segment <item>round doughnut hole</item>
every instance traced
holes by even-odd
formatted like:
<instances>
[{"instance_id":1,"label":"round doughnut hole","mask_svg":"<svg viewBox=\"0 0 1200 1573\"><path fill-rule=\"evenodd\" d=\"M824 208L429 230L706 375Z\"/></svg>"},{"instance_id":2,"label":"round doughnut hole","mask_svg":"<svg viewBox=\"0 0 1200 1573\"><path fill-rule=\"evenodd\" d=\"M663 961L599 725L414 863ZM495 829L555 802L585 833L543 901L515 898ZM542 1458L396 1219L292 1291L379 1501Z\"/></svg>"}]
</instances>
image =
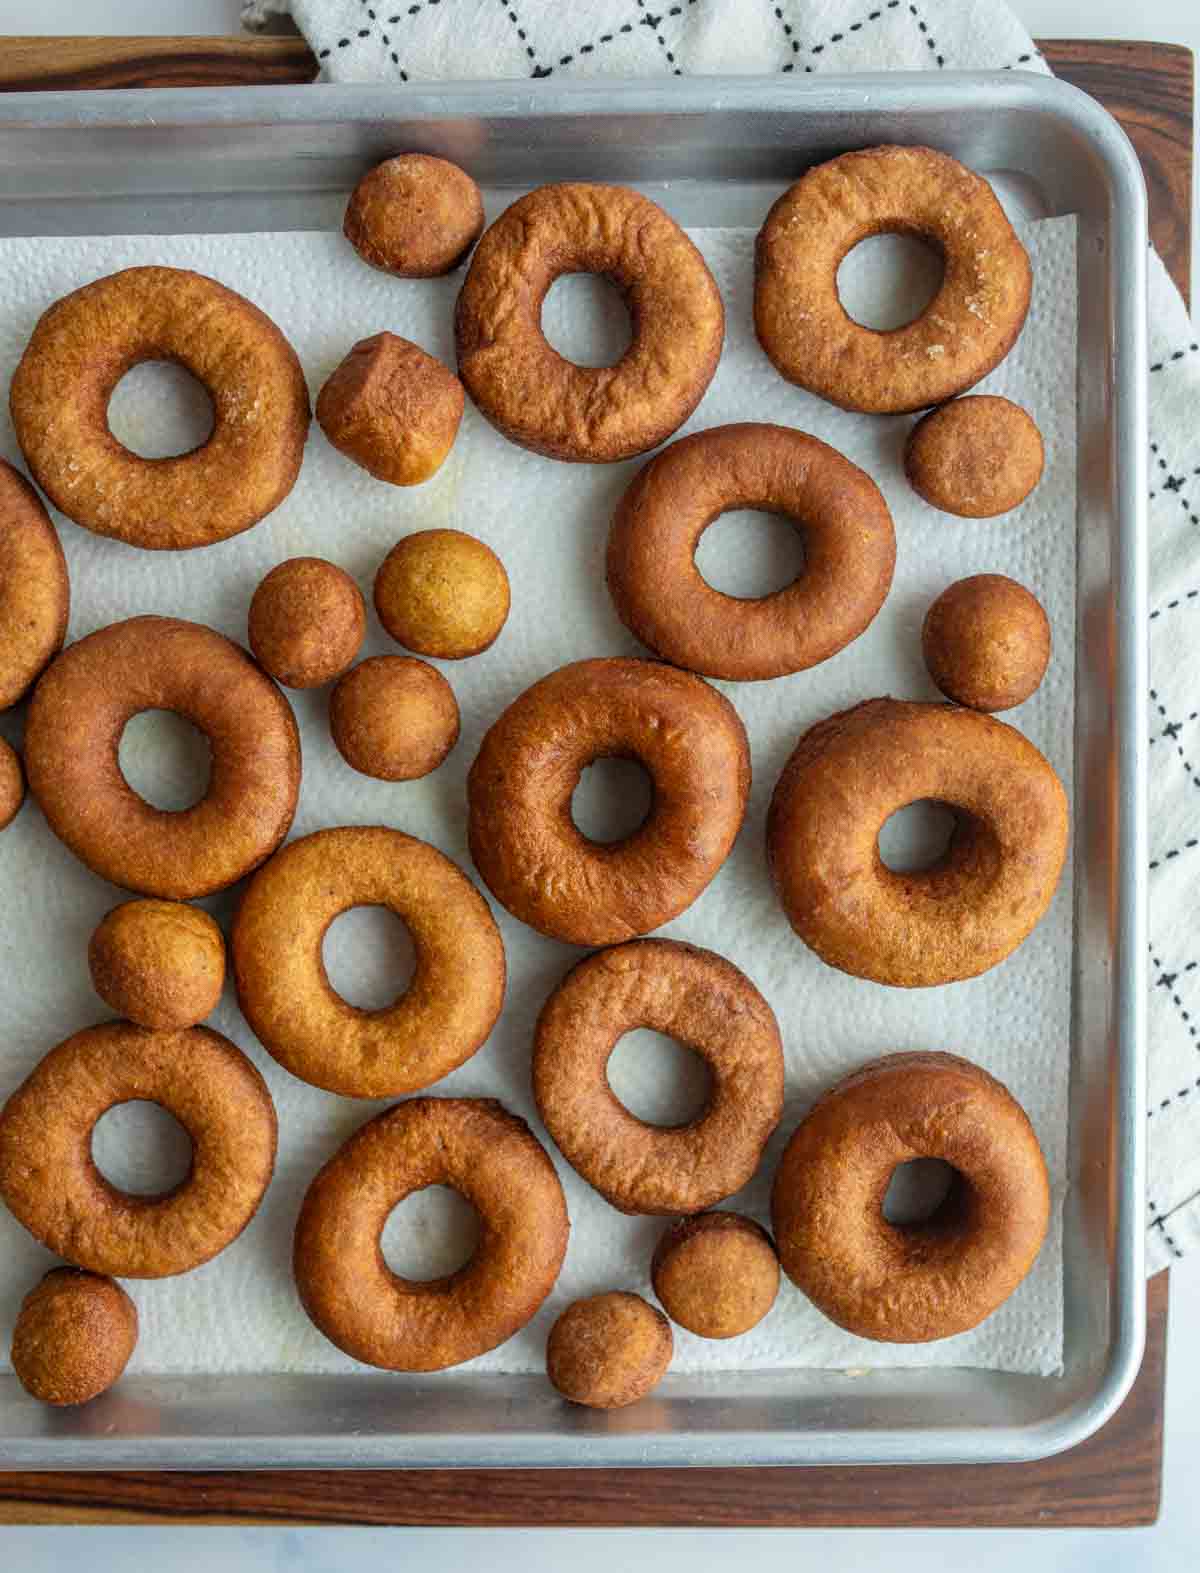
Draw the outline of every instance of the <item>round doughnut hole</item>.
<instances>
[{"instance_id":1,"label":"round doughnut hole","mask_svg":"<svg viewBox=\"0 0 1200 1573\"><path fill-rule=\"evenodd\" d=\"M622 757L602 756L583 770L572 797L571 814L577 829L592 842L607 844L625 840L638 831L649 816L653 802L653 785L651 776L639 761Z\"/></svg>"},{"instance_id":2,"label":"round doughnut hole","mask_svg":"<svg viewBox=\"0 0 1200 1573\"><path fill-rule=\"evenodd\" d=\"M652 1029L638 1028L621 1036L605 1067L609 1086L618 1101L634 1116L648 1125L671 1128L687 1125L702 1116L711 1095L711 1077L706 1062L691 1049Z\"/></svg>"},{"instance_id":3,"label":"round doughnut hole","mask_svg":"<svg viewBox=\"0 0 1200 1573\"><path fill-rule=\"evenodd\" d=\"M616 365L628 351L632 342L632 326L626 305L617 287L603 275L576 273L561 276L552 284L542 304L542 333L553 349L567 361L582 367L606 367Z\"/></svg>"},{"instance_id":4,"label":"round doughnut hole","mask_svg":"<svg viewBox=\"0 0 1200 1573\"><path fill-rule=\"evenodd\" d=\"M937 248L918 237L906 234L881 234L865 238L843 258L837 273L837 291L844 310L855 323L883 333L904 327L922 314L940 290L944 275L944 262Z\"/></svg>"},{"instance_id":5,"label":"round doughnut hole","mask_svg":"<svg viewBox=\"0 0 1200 1573\"><path fill-rule=\"evenodd\" d=\"M415 971L416 957L411 935L402 920L388 908L377 906L354 907L335 918L326 931L321 952L328 982L343 1000L362 1011L377 1011L389 1008L409 989Z\"/></svg>"},{"instance_id":6,"label":"round doughnut hole","mask_svg":"<svg viewBox=\"0 0 1200 1573\"><path fill-rule=\"evenodd\" d=\"M898 1165L892 1174L882 1204L884 1220L894 1227L906 1230L929 1229L950 1222L960 1206L965 1189L964 1179L951 1165L938 1158L917 1158Z\"/></svg>"},{"instance_id":7,"label":"round doughnut hole","mask_svg":"<svg viewBox=\"0 0 1200 1573\"><path fill-rule=\"evenodd\" d=\"M163 709L150 709L134 715L125 726L119 743L118 758L121 771L131 789L152 806L163 811L180 812L190 808L207 794L211 771L211 749L207 736L183 716Z\"/></svg>"},{"instance_id":8,"label":"round doughnut hole","mask_svg":"<svg viewBox=\"0 0 1200 1573\"><path fill-rule=\"evenodd\" d=\"M401 1278L414 1282L428 1282L448 1277L466 1265L477 1250L481 1231L479 1216L472 1204L451 1187L432 1185L411 1194L395 1206L387 1217L381 1236L380 1247L388 1267Z\"/></svg>"},{"instance_id":9,"label":"round doughnut hole","mask_svg":"<svg viewBox=\"0 0 1200 1573\"><path fill-rule=\"evenodd\" d=\"M98 1120L92 1132L92 1159L106 1180L118 1190L137 1196L164 1196L174 1191L188 1179L192 1164L192 1142L186 1130L167 1109L147 1100L134 1100L114 1106Z\"/></svg>"},{"instance_id":10,"label":"round doughnut hole","mask_svg":"<svg viewBox=\"0 0 1200 1573\"><path fill-rule=\"evenodd\" d=\"M940 801L922 799L901 808L889 817L879 831L878 846L880 857L886 867L893 872L903 874L929 871L943 864L947 857L951 840L959 824L960 816L950 805Z\"/></svg>"},{"instance_id":11,"label":"round doughnut hole","mask_svg":"<svg viewBox=\"0 0 1200 1573\"><path fill-rule=\"evenodd\" d=\"M694 558L698 571L709 586L727 596L738 599L757 599L769 596L787 587L802 575L806 563L802 528L784 515L739 508L720 515L701 536Z\"/></svg>"},{"instance_id":12,"label":"round doughnut hole","mask_svg":"<svg viewBox=\"0 0 1200 1573\"><path fill-rule=\"evenodd\" d=\"M152 460L188 454L209 441L215 422L214 408L208 390L180 364L163 361L146 361L135 366L120 379L110 397L107 415L110 432L121 445L139 457Z\"/></svg>"}]
</instances>

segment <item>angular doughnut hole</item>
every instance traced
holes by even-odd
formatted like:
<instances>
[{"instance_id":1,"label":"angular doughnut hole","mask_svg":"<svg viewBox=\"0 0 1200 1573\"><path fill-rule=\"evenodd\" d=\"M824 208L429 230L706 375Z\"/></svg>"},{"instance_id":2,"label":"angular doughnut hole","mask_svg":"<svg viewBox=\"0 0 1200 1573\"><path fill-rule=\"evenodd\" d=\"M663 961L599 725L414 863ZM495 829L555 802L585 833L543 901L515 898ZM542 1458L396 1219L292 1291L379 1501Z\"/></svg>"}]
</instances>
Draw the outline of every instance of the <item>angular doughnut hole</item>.
<instances>
[{"instance_id":1,"label":"angular doughnut hole","mask_svg":"<svg viewBox=\"0 0 1200 1573\"><path fill-rule=\"evenodd\" d=\"M899 1164L892 1173L881 1206L883 1219L893 1227L903 1231L935 1233L956 1226L961 1220L970 1187L961 1174L948 1163L938 1158L922 1157Z\"/></svg>"},{"instance_id":2,"label":"angular doughnut hole","mask_svg":"<svg viewBox=\"0 0 1200 1573\"><path fill-rule=\"evenodd\" d=\"M671 1038L647 1028L637 1028L620 1037L607 1063L606 1074L610 1090L627 1111L645 1123L666 1129L688 1125L702 1115L711 1097L712 1081L707 1063L694 1051Z\"/></svg>"},{"instance_id":3,"label":"angular doughnut hole","mask_svg":"<svg viewBox=\"0 0 1200 1573\"><path fill-rule=\"evenodd\" d=\"M574 365L593 368L613 366L621 360L630 348L633 337L630 315L619 288L605 276L581 272L562 275L552 283L543 301L541 324L543 335L556 352Z\"/></svg>"},{"instance_id":4,"label":"angular doughnut hole","mask_svg":"<svg viewBox=\"0 0 1200 1573\"><path fill-rule=\"evenodd\" d=\"M381 1235L380 1247L388 1267L400 1277L411 1282L430 1282L449 1277L467 1264L475 1254L481 1235L480 1217L473 1205L452 1188L440 1185L431 1185L408 1195L389 1212Z\"/></svg>"},{"instance_id":5,"label":"angular doughnut hole","mask_svg":"<svg viewBox=\"0 0 1200 1573\"><path fill-rule=\"evenodd\" d=\"M917 236L904 233L882 233L863 239L844 256L837 273L837 292L844 310L855 323L878 332L895 331L921 316L941 289L945 271L943 258L936 246Z\"/></svg>"},{"instance_id":6,"label":"angular doughnut hole","mask_svg":"<svg viewBox=\"0 0 1200 1573\"><path fill-rule=\"evenodd\" d=\"M168 812L179 812L190 808L207 794L211 773L211 747L205 734L185 717L169 710L149 709L133 716L124 727L118 748L118 760L121 771L132 790L153 807Z\"/></svg>"},{"instance_id":7,"label":"angular doughnut hole","mask_svg":"<svg viewBox=\"0 0 1200 1573\"><path fill-rule=\"evenodd\" d=\"M211 436L216 416L208 390L180 364L166 361L145 361L131 368L114 387L108 403L107 419L111 434L124 448L144 459L155 460L186 454L205 444Z\"/></svg>"},{"instance_id":8,"label":"angular doughnut hole","mask_svg":"<svg viewBox=\"0 0 1200 1573\"><path fill-rule=\"evenodd\" d=\"M327 928L322 945L322 959L329 984L344 1001L362 1011L380 1011L392 1007L408 990L416 968L416 955L409 929L392 910L379 906L358 906L338 915Z\"/></svg>"},{"instance_id":9,"label":"angular doughnut hole","mask_svg":"<svg viewBox=\"0 0 1200 1573\"><path fill-rule=\"evenodd\" d=\"M697 545L693 562L708 586L731 598L752 600L767 597L789 586L803 574L806 558L802 525L785 515L752 509L734 509L722 514L707 527Z\"/></svg>"},{"instance_id":10,"label":"angular doughnut hole","mask_svg":"<svg viewBox=\"0 0 1200 1573\"><path fill-rule=\"evenodd\" d=\"M147 1100L133 1100L116 1105L100 1117L92 1131L91 1144L92 1159L108 1183L120 1191L137 1196L166 1196L185 1184L192 1170L193 1146L187 1131L166 1108Z\"/></svg>"},{"instance_id":11,"label":"angular doughnut hole","mask_svg":"<svg viewBox=\"0 0 1200 1573\"><path fill-rule=\"evenodd\" d=\"M583 770L571 799L571 814L576 827L583 836L596 843L609 844L626 840L637 832L649 817L653 803L653 781L645 767L638 760L617 756L600 756Z\"/></svg>"}]
</instances>

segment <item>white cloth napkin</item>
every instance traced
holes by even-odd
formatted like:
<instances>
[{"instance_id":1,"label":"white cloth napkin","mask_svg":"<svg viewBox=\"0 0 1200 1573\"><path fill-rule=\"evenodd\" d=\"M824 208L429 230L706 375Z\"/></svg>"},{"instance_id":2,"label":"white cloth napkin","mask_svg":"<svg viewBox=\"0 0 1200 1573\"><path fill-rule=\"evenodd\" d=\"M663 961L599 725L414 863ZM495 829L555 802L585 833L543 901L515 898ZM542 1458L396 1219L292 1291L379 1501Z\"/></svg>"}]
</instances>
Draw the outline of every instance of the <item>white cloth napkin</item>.
<instances>
[{"instance_id":1,"label":"white cloth napkin","mask_svg":"<svg viewBox=\"0 0 1200 1573\"><path fill-rule=\"evenodd\" d=\"M255 0L244 9L247 26L289 11L312 45L326 80L477 78L509 76L924 69L1048 69L1030 37L1001 0L649 0L606 0L584 7L543 0ZM1150 1142L1147 1264L1153 1273L1200 1243L1200 631L1200 334L1156 255L1150 268L1151 386L1151 860Z\"/></svg>"}]
</instances>

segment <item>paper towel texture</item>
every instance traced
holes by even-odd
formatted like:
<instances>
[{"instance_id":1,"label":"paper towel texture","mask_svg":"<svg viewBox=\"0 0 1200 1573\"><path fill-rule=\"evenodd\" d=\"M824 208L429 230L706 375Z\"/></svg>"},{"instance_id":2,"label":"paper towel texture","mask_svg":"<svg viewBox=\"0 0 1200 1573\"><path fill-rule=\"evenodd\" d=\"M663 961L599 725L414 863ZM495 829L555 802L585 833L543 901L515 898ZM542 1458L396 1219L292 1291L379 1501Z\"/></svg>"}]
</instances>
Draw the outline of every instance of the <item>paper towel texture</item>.
<instances>
[{"instance_id":1,"label":"paper towel texture","mask_svg":"<svg viewBox=\"0 0 1200 1573\"><path fill-rule=\"evenodd\" d=\"M964 521L931 511L908 488L899 462L910 419L850 416L782 382L756 345L751 324L753 231L692 230L727 303L728 339L717 377L685 431L746 419L791 424L829 441L874 476L893 510L899 546L895 587L864 637L816 670L766 684L721 684L748 726L756 780L744 828L728 862L700 901L661 932L716 949L743 968L773 1003L785 1037L786 1112L755 1182L725 1204L765 1220L770 1177L786 1139L811 1100L844 1072L894 1049L939 1049L965 1054L1002 1079L1027 1109L1045 1150L1054 1188L1053 1225L1036 1267L1018 1293L980 1329L930 1346L868 1344L834 1328L786 1281L773 1311L749 1336L711 1343L677 1329L675 1369L969 1365L1045 1374L1059 1369L1062 1339L1061 1205L1065 1169L1072 895L1069 869L1045 920L1013 958L981 978L934 991L893 991L828 970L793 936L769 888L763 849L764 812L780 769L799 734L816 719L874 694L936 698L921 662L919 632L926 606L944 586L971 572L1004 571L1036 591L1049 615L1056 645L1043 688L1010 717L1048 755L1071 792L1075 557L1075 277L1073 220L1051 220L1026 227L1036 286L1028 324L1012 355L980 386L1026 405L1046 436L1047 472L1021 509L998 520ZM479 535L501 555L512 581L513 611L499 642L477 660L441 664L462 706L463 736L446 765L424 781L395 785L365 779L344 765L327 735L327 690L289 694L303 734L304 778L293 835L343 823L386 823L432 841L472 874L465 841L465 776L484 731L515 695L548 670L584 656L642 653L615 616L604 586L604 551L611 510L638 465L559 465L509 446L468 406L458 441L441 473L409 491L380 484L335 453L314 425L298 485L282 506L255 530L201 553L146 553L95 537L58 517L72 578L71 639L138 612L194 618L244 643L247 603L262 574L289 555L323 555L347 568L369 598L374 570L398 536L420 527L457 526ZM400 283L360 265L336 233L0 241L0 364L9 375L41 310L73 287L122 267L151 262L199 269L245 294L270 314L297 348L314 394L354 340L389 328L453 364L452 310L458 279ZM143 1332L131 1369L156 1372L337 1371L355 1368L306 1321L291 1284L290 1233L305 1184L334 1148L379 1106L337 1098L293 1080L257 1045L228 992L211 1023L244 1047L267 1077L280 1117L278 1172L257 1219L222 1257L186 1277L133 1285ZM89 986L85 950L92 926L125 894L95 878L56 841L32 803L0 839L5 987L0 992L0 1097L7 1095L54 1042L107 1014ZM665 1221L619 1216L551 1150L566 1188L573 1237L557 1289L529 1328L471 1369L537 1371L550 1321L574 1296L616 1286L648 1292L648 1258ZM580 952L539 937L497 908L510 963L506 1011L485 1048L434 1092L497 1097L535 1125L528 1070L532 1025L547 993ZM180 372L142 366L118 389L111 412L116 433L144 453L177 451L203 437L203 399L180 397ZM785 527L742 515L721 521L705 538L698 560L715 584L735 594L763 593L796 570L795 548ZM373 911L338 920L325 950L335 982L361 1005L394 998L404 946ZM619 353L623 315L593 280L568 279L551 291L544 320L553 343L582 359ZM130 726L121 755L128 771L165 806L183 806L195 774L175 723L153 715ZM685 1079L642 1033L622 1044L613 1081L639 1112L681 1118ZM96 1151L116 1183L161 1184L164 1138L132 1105L105 1120ZM4 1352L19 1301L50 1259L0 1208L0 1327ZM846 287L855 310L885 306L897 286L883 240L855 255ZM425 1272L440 1270L433 1237L447 1213L439 1192L410 1201L384 1241L426 1243ZM364 655L395 650L372 617ZM5 411L0 451L21 463ZM237 891L203 903L227 921ZM0 733L19 741L20 712L0 718Z\"/></svg>"}]
</instances>

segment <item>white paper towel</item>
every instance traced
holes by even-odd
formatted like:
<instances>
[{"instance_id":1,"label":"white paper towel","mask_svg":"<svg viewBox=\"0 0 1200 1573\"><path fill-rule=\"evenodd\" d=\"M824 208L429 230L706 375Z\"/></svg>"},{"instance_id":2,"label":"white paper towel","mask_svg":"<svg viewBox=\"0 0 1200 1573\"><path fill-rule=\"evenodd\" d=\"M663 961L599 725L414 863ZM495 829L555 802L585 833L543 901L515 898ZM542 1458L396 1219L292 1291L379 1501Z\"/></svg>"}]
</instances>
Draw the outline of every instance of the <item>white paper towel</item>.
<instances>
[{"instance_id":1,"label":"white paper towel","mask_svg":"<svg viewBox=\"0 0 1200 1573\"><path fill-rule=\"evenodd\" d=\"M764 809L796 736L819 717L877 693L936 698L920 661L919 626L932 596L966 573L1003 570L1037 591L1050 616L1056 647L1043 688L1011 717L1052 760L1070 791L1073 731L1075 300L1074 221L1054 219L1026 229L1036 282L1029 322L1012 355L983 385L1029 407L1047 439L1047 474L1029 502L998 521L960 521L930 510L908 489L899 462L909 418L869 419L846 414L782 382L755 343L751 323L752 231L692 231L721 284L729 332L718 374L686 431L749 418L794 425L830 441L877 479L896 517L899 566L887 605L862 639L816 670L767 684L721 684L748 726L756 780L744 829L729 860L701 901L662 932L717 949L745 969L772 1002L784 1030L787 1108L757 1180L729 1202L765 1220L769 1179L786 1138L813 1097L848 1069L894 1049L943 1049L964 1054L1000 1077L1027 1108L1046 1153L1056 1197L1050 1234L1032 1275L981 1329L927 1347L872 1345L836 1330L787 1282L766 1321L736 1342L706 1342L677 1329L675 1369L971 1365L1049 1374L1060 1367L1062 1320L1060 1210L1064 1185L1072 901L1068 872L1044 921L1013 959L981 978L935 991L893 991L828 970L792 935L770 890L763 857ZM294 835L341 823L388 823L430 840L467 868L464 779L483 732L513 697L546 671L581 656L641 652L614 615L603 582L609 516L638 465L558 465L509 446L468 406L459 440L438 477L413 491L383 486L336 454L314 425L299 483L284 505L254 531L199 554L140 553L58 520L72 575L71 639L135 612L190 617L243 641L249 595L266 569L294 554L326 555L353 573L368 598L375 568L398 536L417 528L454 525L480 535L501 554L513 583L513 613L497 645L476 660L442 664L463 709L463 737L446 765L424 781L392 786L353 773L328 739L325 690L290 695L303 733L304 777ZM121 267L149 262L198 268L249 296L278 322L300 354L314 394L353 340L385 328L411 338L453 365L452 308L459 279L402 284L360 265L337 234L269 234L0 241L0 366L11 371L41 310L71 288ZM143 1331L132 1369L159 1372L352 1370L302 1315L290 1277L290 1239L299 1198L318 1165L377 1107L324 1094L289 1077L257 1045L228 994L211 1022L246 1049L266 1075L281 1116L278 1172L258 1217L230 1250L192 1275L133 1286ZM93 877L52 836L32 803L0 840L5 987L0 1005L0 1096L6 1096L54 1042L107 1014L89 987L85 945L95 921L125 894ZM539 1370L548 1324L573 1296L613 1286L647 1291L648 1258L665 1221L622 1218L572 1173L554 1150L574 1226L567 1261L555 1292L529 1328L471 1369ZM537 1125L527 1084L530 1037L540 1003L579 952L539 937L498 909L511 969L506 1011L485 1049L434 1091L497 1097ZM170 452L196 440L197 402L178 399L179 372L143 366L114 398L114 428L143 452ZM746 516L718 523L703 543L699 561L720 587L745 595L778 585L795 553L784 530ZM395 993L397 952L379 914L353 914L336 924L327 949L335 979L359 1003L381 1003ZM620 342L620 318L593 280L569 279L554 287L544 317L551 340L580 358ZM642 1111L679 1116L679 1083L639 1036L620 1047L618 1089ZM20 1299L49 1258L0 1208L0 1329L10 1328ZM896 286L881 240L853 255L844 282L850 302L881 304ZM117 1184L138 1179L140 1158L121 1137L145 1126L132 1107L106 1120L96 1151ZM155 716L131 724L122 757L144 785L166 732ZM186 802L187 766L168 748L155 772L164 807ZM433 1191L405 1207L410 1239L435 1235L446 1208ZM372 619L364 654L395 650ZM237 896L229 893L204 904L227 919ZM5 416L0 450L21 462ZM17 741L20 716L7 715L0 730Z\"/></svg>"}]
</instances>

